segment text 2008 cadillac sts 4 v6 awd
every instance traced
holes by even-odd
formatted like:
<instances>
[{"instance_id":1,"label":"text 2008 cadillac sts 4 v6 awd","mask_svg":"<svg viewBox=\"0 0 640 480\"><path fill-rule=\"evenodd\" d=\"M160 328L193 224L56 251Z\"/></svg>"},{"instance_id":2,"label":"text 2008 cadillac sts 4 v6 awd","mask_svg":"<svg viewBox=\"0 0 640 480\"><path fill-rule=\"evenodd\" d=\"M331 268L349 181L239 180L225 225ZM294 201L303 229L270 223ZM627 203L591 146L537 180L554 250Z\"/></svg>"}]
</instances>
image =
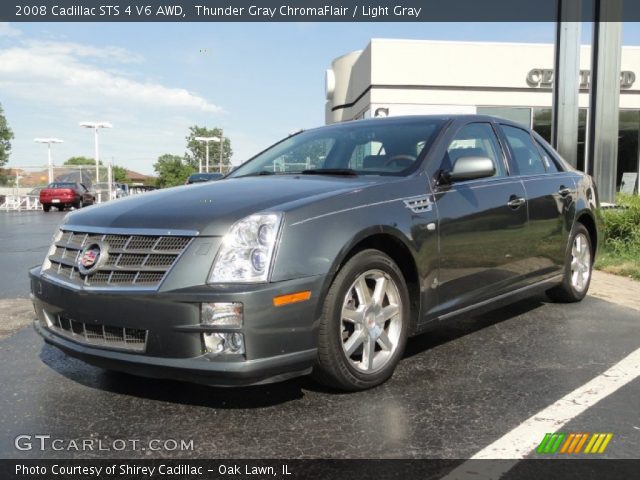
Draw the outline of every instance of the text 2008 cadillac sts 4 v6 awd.
<instances>
[{"instance_id":1,"label":"text 2008 cadillac sts 4 v6 awd","mask_svg":"<svg viewBox=\"0 0 640 480\"><path fill-rule=\"evenodd\" d=\"M446 319L546 290L552 299L569 302L582 300L588 290L598 237L597 192L591 178L567 165L538 134L508 121L484 116L419 116L353 121L292 135L251 159L222 180L197 186L179 187L115 201L67 215L42 265L30 271L33 301L37 312L36 329L49 343L78 358L101 367L142 375L221 385L257 384L309 373L326 384L346 390L366 389L389 379L402 355L408 336L421 332L429 321Z\"/></svg>"}]
</instances>

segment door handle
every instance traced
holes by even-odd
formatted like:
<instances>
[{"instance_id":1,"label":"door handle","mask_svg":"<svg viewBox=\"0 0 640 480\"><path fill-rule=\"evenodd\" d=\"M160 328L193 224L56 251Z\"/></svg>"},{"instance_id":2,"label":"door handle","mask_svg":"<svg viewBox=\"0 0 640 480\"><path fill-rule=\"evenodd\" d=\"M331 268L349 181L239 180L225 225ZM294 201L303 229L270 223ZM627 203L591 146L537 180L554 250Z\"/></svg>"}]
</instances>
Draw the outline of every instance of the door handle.
<instances>
[{"instance_id":1,"label":"door handle","mask_svg":"<svg viewBox=\"0 0 640 480\"><path fill-rule=\"evenodd\" d=\"M507 203L508 207L514 210L516 210L522 206L526 202L525 198L521 197L517 197L514 195L512 195Z\"/></svg>"},{"instance_id":2,"label":"door handle","mask_svg":"<svg viewBox=\"0 0 640 480\"><path fill-rule=\"evenodd\" d=\"M559 192L558 190L558 194L563 197L564 197L568 196L571 192L571 190L570 189L563 186L561 186Z\"/></svg>"}]
</instances>

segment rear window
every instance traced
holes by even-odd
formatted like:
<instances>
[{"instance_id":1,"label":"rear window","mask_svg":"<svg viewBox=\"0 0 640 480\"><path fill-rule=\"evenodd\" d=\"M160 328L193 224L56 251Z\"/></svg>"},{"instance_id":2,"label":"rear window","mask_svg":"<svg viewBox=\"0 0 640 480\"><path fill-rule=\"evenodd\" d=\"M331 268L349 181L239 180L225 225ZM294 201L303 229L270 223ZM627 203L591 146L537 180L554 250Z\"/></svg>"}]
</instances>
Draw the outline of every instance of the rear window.
<instances>
[{"instance_id":1,"label":"rear window","mask_svg":"<svg viewBox=\"0 0 640 480\"><path fill-rule=\"evenodd\" d=\"M48 185L48 188L75 188L75 183L65 182L56 182Z\"/></svg>"}]
</instances>

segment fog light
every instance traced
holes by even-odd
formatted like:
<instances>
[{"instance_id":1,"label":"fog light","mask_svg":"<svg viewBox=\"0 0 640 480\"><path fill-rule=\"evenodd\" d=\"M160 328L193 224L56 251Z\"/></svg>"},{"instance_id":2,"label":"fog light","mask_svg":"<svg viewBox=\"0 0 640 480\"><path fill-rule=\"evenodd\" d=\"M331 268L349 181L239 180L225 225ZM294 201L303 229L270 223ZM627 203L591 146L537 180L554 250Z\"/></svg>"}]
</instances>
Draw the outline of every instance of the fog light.
<instances>
[{"instance_id":1,"label":"fog light","mask_svg":"<svg viewBox=\"0 0 640 480\"><path fill-rule=\"evenodd\" d=\"M203 303L201 306L201 323L207 325L229 328L241 328L243 323L243 303L219 302L215 303Z\"/></svg>"},{"instance_id":2,"label":"fog light","mask_svg":"<svg viewBox=\"0 0 640 480\"><path fill-rule=\"evenodd\" d=\"M245 354L244 339L243 334L239 333L221 333L214 332L210 333L202 333L205 352L216 355L221 354Z\"/></svg>"}]
</instances>

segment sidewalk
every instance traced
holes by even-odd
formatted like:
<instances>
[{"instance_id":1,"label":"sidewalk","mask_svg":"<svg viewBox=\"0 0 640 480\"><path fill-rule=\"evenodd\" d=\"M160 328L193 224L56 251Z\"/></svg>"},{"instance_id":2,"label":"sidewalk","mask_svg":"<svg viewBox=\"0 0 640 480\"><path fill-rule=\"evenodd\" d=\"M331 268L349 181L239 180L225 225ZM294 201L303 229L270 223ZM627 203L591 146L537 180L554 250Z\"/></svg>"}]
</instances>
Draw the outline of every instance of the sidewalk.
<instances>
[{"instance_id":1,"label":"sidewalk","mask_svg":"<svg viewBox=\"0 0 640 480\"><path fill-rule=\"evenodd\" d=\"M594 270L593 273L588 295L626 307L635 309L640 311L640 282L625 277Z\"/></svg>"}]
</instances>

